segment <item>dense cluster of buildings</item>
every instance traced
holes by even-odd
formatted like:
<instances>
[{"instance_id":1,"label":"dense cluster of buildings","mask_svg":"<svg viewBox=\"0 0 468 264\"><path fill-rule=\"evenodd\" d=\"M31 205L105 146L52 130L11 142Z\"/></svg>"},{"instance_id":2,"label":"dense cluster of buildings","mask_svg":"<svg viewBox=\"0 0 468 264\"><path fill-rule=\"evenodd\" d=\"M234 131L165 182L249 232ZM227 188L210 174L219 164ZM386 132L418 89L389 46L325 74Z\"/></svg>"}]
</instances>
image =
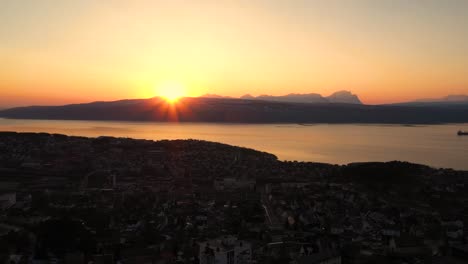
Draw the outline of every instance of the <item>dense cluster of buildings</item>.
<instances>
[{"instance_id":1,"label":"dense cluster of buildings","mask_svg":"<svg viewBox=\"0 0 468 264\"><path fill-rule=\"evenodd\" d=\"M60 135L2 132L0 136L0 263L169 263L214 264L292 263L296 264L383 263L465 263L468 259L468 173L397 162L390 163L356 164L342 166L314 163L280 161L273 155L243 148L196 140L155 141L105 137L95 138L71 137Z\"/></svg>"}]
</instances>

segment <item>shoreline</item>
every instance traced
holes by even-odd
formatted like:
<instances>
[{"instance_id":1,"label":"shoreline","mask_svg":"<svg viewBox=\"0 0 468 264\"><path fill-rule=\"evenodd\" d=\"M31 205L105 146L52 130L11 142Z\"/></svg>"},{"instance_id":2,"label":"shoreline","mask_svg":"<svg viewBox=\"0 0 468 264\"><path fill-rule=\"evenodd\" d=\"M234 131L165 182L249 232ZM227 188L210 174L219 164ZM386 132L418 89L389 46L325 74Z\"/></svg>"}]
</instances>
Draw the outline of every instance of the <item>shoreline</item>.
<instances>
[{"instance_id":1,"label":"shoreline","mask_svg":"<svg viewBox=\"0 0 468 264\"><path fill-rule=\"evenodd\" d=\"M89 140L96 140L104 138L114 140L127 140L147 142L152 142L154 143L172 141L174 142L195 141L213 144L218 144L233 148L237 148L244 149L251 151L262 153L269 155L274 156L278 162L290 163L309 164L321 164L329 166L337 166L342 167L358 165L379 164L385 164L394 162L405 163L414 165L423 166L436 170L452 170L460 172L468 172L468 170L464 170L449 168L431 166L431 165L415 163L403 160L371 161L373 160L365 161L355 161L341 164L337 163L331 163L311 161L291 160L287 160L279 159L275 154L251 148L247 147L231 145L225 143L200 139L161 139L157 140L140 138L124 137L118 137L103 135L95 137L80 136L74 135L70 135L57 133L39 132L26 132L8 131L4 131L0 130L0 141L3 136L8 135L29 136L53 136L73 138L79 138Z\"/></svg>"}]
</instances>

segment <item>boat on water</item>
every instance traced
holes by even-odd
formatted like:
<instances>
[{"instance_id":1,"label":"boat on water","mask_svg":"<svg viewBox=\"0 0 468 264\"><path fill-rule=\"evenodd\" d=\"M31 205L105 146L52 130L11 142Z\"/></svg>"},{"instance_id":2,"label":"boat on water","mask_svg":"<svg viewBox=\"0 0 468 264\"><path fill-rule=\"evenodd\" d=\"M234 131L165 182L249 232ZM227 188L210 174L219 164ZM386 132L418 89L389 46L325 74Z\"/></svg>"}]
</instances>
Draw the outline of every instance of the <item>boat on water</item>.
<instances>
[{"instance_id":1,"label":"boat on water","mask_svg":"<svg viewBox=\"0 0 468 264\"><path fill-rule=\"evenodd\" d=\"M468 136L468 131L458 131L457 135L460 136Z\"/></svg>"}]
</instances>

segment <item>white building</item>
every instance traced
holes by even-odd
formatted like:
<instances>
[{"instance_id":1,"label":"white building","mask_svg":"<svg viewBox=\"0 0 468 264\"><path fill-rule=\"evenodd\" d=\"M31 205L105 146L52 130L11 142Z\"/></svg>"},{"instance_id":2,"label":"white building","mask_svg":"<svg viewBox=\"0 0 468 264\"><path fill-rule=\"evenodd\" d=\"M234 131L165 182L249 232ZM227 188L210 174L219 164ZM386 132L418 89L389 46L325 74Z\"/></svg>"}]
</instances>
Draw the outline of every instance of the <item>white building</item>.
<instances>
[{"instance_id":1,"label":"white building","mask_svg":"<svg viewBox=\"0 0 468 264\"><path fill-rule=\"evenodd\" d=\"M220 238L207 241L199 243L199 254L200 264L247 264L251 263L251 244L248 242L240 240L233 236L225 236Z\"/></svg>"}]
</instances>

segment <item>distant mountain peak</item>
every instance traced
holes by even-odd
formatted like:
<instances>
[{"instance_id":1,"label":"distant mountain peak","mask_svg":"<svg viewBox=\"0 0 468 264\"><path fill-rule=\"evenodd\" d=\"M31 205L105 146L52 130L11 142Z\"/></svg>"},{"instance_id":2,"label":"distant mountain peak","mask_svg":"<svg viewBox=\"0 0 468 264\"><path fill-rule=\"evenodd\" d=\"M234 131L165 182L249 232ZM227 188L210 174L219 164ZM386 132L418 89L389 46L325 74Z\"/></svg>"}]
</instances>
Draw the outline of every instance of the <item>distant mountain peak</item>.
<instances>
[{"instance_id":1,"label":"distant mountain peak","mask_svg":"<svg viewBox=\"0 0 468 264\"><path fill-rule=\"evenodd\" d=\"M341 90L334 93L327 97L326 98L332 103L343 103L358 104L362 104L362 103L358 97L358 96L349 91L345 90Z\"/></svg>"},{"instance_id":2,"label":"distant mountain peak","mask_svg":"<svg viewBox=\"0 0 468 264\"><path fill-rule=\"evenodd\" d=\"M342 90L334 92L331 96L354 96L356 95L352 94L352 92L347 90Z\"/></svg>"}]
</instances>

